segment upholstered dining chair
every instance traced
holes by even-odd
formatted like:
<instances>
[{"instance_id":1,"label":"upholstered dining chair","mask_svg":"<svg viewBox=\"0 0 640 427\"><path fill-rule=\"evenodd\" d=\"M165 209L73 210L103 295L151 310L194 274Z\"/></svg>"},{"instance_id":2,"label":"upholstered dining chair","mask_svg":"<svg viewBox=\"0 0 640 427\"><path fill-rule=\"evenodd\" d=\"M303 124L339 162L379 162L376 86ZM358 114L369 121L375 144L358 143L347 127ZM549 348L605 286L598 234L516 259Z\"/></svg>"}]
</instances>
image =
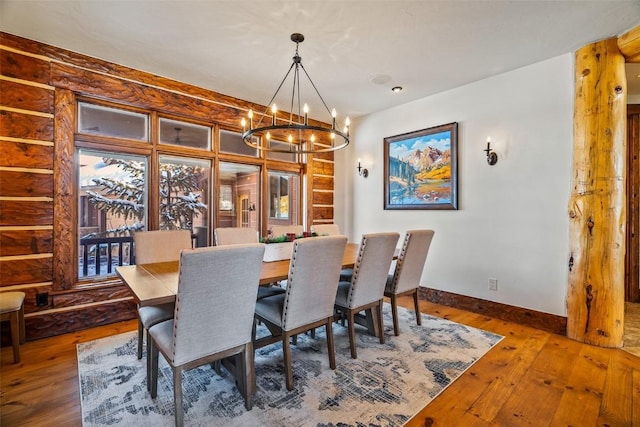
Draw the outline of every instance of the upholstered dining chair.
<instances>
[{"instance_id":1,"label":"upholstered dining chair","mask_svg":"<svg viewBox=\"0 0 640 427\"><path fill-rule=\"evenodd\" d=\"M235 244L255 243L259 242L258 232L254 228L236 227L221 227L214 230L215 243L217 246Z\"/></svg>"},{"instance_id":2,"label":"upholstered dining chair","mask_svg":"<svg viewBox=\"0 0 640 427\"><path fill-rule=\"evenodd\" d=\"M10 330L13 353L14 363L20 363L20 345L25 343L24 307L25 293L18 291L11 291L9 292L0 292L0 321L9 321Z\"/></svg>"},{"instance_id":3,"label":"upholstered dining chair","mask_svg":"<svg viewBox=\"0 0 640 427\"><path fill-rule=\"evenodd\" d=\"M254 244L199 248L181 251L180 266L174 318L154 325L147 331L151 347L150 357L151 363L151 398L157 397L158 366L159 352L172 368L176 426L183 426L184 411L182 400L182 372L227 358L234 357L236 384L244 399L246 409L251 410L255 383L254 358L252 339L253 318L265 244Z\"/></svg>"},{"instance_id":4,"label":"upholstered dining chair","mask_svg":"<svg viewBox=\"0 0 640 427\"><path fill-rule=\"evenodd\" d=\"M399 329L397 307L397 297L404 295L412 295L414 300L415 313L417 325L421 325L421 316L419 308L418 295L418 289L429 249L431 243L434 235L434 230L411 230L406 232L405 238L399 255L398 256L393 274L389 275L386 284L384 295L390 298L394 329L394 335L399 336Z\"/></svg>"},{"instance_id":5,"label":"upholstered dining chair","mask_svg":"<svg viewBox=\"0 0 640 427\"><path fill-rule=\"evenodd\" d=\"M318 236L331 235L340 235L341 233L338 225L334 224L315 224L310 227L310 231L317 234Z\"/></svg>"},{"instance_id":6,"label":"upholstered dining chair","mask_svg":"<svg viewBox=\"0 0 640 427\"><path fill-rule=\"evenodd\" d=\"M216 228L214 232L216 244L218 246L236 244L259 243L258 231L249 228L229 227L223 228ZM257 299L259 299L286 292L282 287L273 285L269 286L260 286L257 295Z\"/></svg>"},{"instance_id":7,"label":"upholstered dining chair","mask_svg":"<svg viewBox=\"0 0 640 427\"><path fill-rule=\"evenodd\" d=\"M289 339L299 334L325 325L329 360L331 369L336 368L334 344L332 331L333 311L341 265L347 241L346 236L329 236L324 238L315 238L299 239L294 242L289 269L286 293L258 300L256 304L255 317L266 325L272 335L255 341L255 329L254 333L254 347L259 348L278 341L282 341L287 390L293 390L293 374Z\"/></svg>"},{"instance_id":8,"label":"upholstered dining chair","mask_svg":"<svg viewBox=\"0 0 640 427\"><path fill-rule=\"evenodd\" d=\"M357 259L354 267L351 282L339 282L335 303L336 310L347 316L351 356L354 360L357 356L355 334L355 315L363 311L377 309L379 339L381 344L384 344L384 332L382 308L385 287L390 266L399 237L399 233L391 232L385 233L364 234L362 238Z\"/></svg>"},{"instance_id":9,"label":"upholstered dining chair","mask_svg":"<svg viewBox=\"0 0 640 427\"><path fill-rule=\"evenodd\" d=\"M142 264L171 261L175 261L179 260L181 250L192 248L191 232L188 230L155 230L151 231L136 232L133 236L135 248L135 259L137 264ZM174 304L171 303L154 306L146 306L138 307L138 347L137 355L138 359L142 358L144 331L148 329L155 324L172 318L174 311Z\"/></svg>"},{"instance_id":10,"label":"upholstered dining chair","mask_svg":"<svg viewBox=\"0 0 640 427\"><path fill-rule=\"evenodd\" d=\"M285 235L289 233L293 233L297 235L302 235L304 231L304 227L301 225L273 225L271 227L272 237L276 237Z\"/></svg>"}]
</instances>

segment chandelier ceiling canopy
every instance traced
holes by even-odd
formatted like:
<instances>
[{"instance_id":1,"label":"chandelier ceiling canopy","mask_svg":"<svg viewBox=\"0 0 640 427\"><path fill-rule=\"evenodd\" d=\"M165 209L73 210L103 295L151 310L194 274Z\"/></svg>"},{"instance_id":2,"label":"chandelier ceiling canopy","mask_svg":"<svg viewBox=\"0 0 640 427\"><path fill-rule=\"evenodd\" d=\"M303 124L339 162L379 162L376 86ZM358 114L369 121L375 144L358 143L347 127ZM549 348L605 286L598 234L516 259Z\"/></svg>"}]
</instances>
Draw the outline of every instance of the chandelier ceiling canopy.
<instances>
[{"instance_id":1,"label":"chandelier ceiling canopy","mask_svg":"<svg viewBox=\"0 0 640 427\"><path fill-rule=\"evenodd\" d=\"M303 65L298 50L299 44L304 41L304 36L299 33L293 33L290 38L296 45L295 54L291 65L271 99L267 104L267 108L255 124L253 111L249 110L247 118L242 118L243 140L250 147L265 151L289 153L319 153L335 151L346 147L349 143L349 118L346 117L342 131L336 127L336 113L335 109L330 110ZM326 110L331 127L309 124L307 103L301 106L300 79L301 75L305 75ZM278 106L273 102L291 74L292 76L291 103L288 117L278 116Z\"/></svg>"}]
</instances>

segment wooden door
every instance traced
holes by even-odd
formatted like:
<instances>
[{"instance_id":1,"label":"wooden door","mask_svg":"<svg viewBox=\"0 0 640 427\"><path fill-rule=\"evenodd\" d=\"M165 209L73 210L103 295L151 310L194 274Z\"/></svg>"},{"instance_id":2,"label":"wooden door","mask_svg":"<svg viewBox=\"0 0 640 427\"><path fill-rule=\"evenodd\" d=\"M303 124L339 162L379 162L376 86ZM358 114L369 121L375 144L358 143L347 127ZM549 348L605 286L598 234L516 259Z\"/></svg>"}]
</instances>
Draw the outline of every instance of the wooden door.
<instances>
[{"instance_id":1,"label":"wooden door","mask_svg":"<svg viewBox=\"0 0 640 427\"><path fill-rule=\"evenodd\" d=\"M627 237L625 279L625 301L631 302L640 303L640 105L628 105L627 110L628 122L628 169L627 192Z\"/></svg>"}]
</instances>

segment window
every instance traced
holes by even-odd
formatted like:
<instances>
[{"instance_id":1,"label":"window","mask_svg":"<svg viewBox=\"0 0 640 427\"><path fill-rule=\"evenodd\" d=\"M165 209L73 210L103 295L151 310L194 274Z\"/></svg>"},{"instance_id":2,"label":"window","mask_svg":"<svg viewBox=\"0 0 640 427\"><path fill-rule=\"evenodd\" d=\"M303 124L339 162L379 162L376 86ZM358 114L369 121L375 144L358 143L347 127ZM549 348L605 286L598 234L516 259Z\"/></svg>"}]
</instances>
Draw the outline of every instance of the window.
<instances>
[{"instance_id":1,"label":"window","mask_svg":"<svg viewBox=\"0 0 640 427\"><path fill-rule=\"evenodd\" d=\"M267 159L286 161L284 162L298 162L298 154L294 153L287 153L271 151L267 151ZM270 140L270 147L271 147L283 150L290 150L290 145L289 143L274 141L276 140Z\"/></svg>"},{"instance_id":2,"label":"window","mask_svg":"<svg viewBox=\"0 0 640 427\"><path fill-rule=\"evenodd\" d=\"M213 227L240 227L254 229L260 233L275 225L300 224L303 205L301 167L296 161L299 156L294 153L272 153L263 155L243 142L240 133L232 130L220 130L215 124L197 120L184 121L162 116L165 112L148 111L126 106L118 107L111 103L83 99L78 102L76 146L78 160L76 245L78 249L77 279L85 285L89 281L97 283L114 275L116 266L135 263L131 233L138 230L177 229L190 229L196 248L212 245ZM220 132L218 145L212 145L214 128ZM265 165L275 168L267 174L263 177ZM289 145L275 140L274 144Z\"/></svg>"},{"instance_id":3,"label":"window","mask_svg":"<svg viewBox=\"0 0 640 427\"><path fill-rule=\"evenodd\" d=\"M219 227L245 227L260 230L260 202L260 167L258 166L227 162L220 162L219 167L220 184L218 210L218 221Z\"/></svg>"},{"instance_id":4,"label":"window","mask_svg":"<svg viewBox=\"0 0 640 427\"><path fill-rule=\"evenodd\" d=\"M280 172L272 172L270 171L268 175L269 183L269 225L299 224L299 208L300 180L299 175L290 173Z\"/></svg>"},{"instance_id":5,"label":"window","mask_svg":"<svg viewBox=\"0 0 640 427\"><path fill-rule=\"evenodd\" d=\"M240 133L223 130L220 130L220 152L244 155L254 157L258 156L257 150L248 146L249 145L245 144Z\"/></svg>"},{"instance_id":6,"label":"window","mask_svg":"<svg viewBox=\"0 0 640 427\"><path fill-rule=\"evenodd\" d=\"M211 144L211 127L162 118L160 118L160 143L184 147L195 148L199 149L210 150Z\"/></svg>"},{"instance_id":7,"label":"window","mask_svg":"<svg viewBox=\"0 0 640 427\"><path fill-rule=\"evenodd\" d=\"M79 191L78 228L79 278L115 273L114 266L119 265L129 265L132 243L131 233L145 228L147 213L147 182L146 178L147 162L145 157L126 155L103 151L79 149L78 154L79 164L78 187Z\"/></svg>"},{"instance_id":8,"label":"window","mask_svg":"<svg viewBox=\"0 0 640 427\"><path fill-rule=\"evenodd\" d=\"M126 110L91 104L80 102L78 108L79 112L78 123L78 132L82 133L131 139L141 141L149 141L149 118L148 114L139 113Z\"/></svg>"},{"instance_id":9,"label":"window","mask_svg":"<svg viewBox=\"0 0 640 427\"><path fill-rule=\"evenodd\" d=\"M208 246L208 198L211 169L209 160L195 159L162 155L159 158L159 229L186 229L191 230L196 240L196 247Z\"/></svg>"}]
</instances>

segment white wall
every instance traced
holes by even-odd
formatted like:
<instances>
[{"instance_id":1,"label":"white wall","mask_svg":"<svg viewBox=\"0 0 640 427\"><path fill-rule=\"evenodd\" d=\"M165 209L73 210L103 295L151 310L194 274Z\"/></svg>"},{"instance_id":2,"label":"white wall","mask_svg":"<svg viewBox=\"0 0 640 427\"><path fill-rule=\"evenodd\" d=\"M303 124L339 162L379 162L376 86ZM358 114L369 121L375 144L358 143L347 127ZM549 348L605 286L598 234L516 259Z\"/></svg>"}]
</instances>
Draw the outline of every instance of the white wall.
<instances>
[{"instance_id":1,"label":"white wall","mask_svg":"<svg viewBox=\"0 0 640 427\"><path fill-rule=\"evenodd\" d=\"M559 315L566 316L565 302L568 277L568 202L571 187L574 74L573 54L568 54L357 119L352 126L352 146L336 154L335 209L336 221L352 241L359 241L362 232L397 231L402 235L407 229L430 228L436 231L422 278L422 286ZM458 210L422 210L400 211L383 209L383 138L452 122L458 122ZM488 166L484 151L488 135L500 159L495 166ZM359 177L355 168L359 157L370 172L367 179ZM498 279L498 291L488 291L489 277Z\"/></svg>"}]
</instances>

